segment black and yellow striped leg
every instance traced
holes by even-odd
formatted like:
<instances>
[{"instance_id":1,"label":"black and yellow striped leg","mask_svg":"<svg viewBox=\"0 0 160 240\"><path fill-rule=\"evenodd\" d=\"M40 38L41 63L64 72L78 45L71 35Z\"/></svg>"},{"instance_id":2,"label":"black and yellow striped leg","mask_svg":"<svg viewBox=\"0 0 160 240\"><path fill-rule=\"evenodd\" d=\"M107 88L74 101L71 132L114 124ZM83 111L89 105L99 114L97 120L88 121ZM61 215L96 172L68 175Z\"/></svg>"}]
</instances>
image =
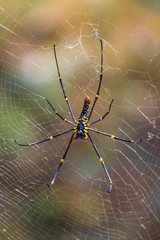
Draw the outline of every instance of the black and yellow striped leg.
<instances>
[{"instance_id":1,"label":"black and yellow striped leg","mask_svg":"<svg viewBox=\"0 0 160 240\"><path fill-rule=\"evenodd\" d=\"M111 138L114 139L121 141L128 142L129 143L133 143L137 144L141 142L142 140L142 139L141 137L139 141L135 141L121 138L118 137L110 134L99 131L91 128L88 128L88 131L92 131L97 133Z\"/></svg>"},{"instance_id":2,"label":"black and yellow striped leg","mask_svg":"<svg viewBox=\"0 0 160 240\"><path fill-rule=\"evenodd\" d=\"M58 75L62 90L63 90L63 92L65 100L66 101L69 108L69 110L74 121L76 121L76 120L73 114L70 104L65 92L63 85L62 80L59 69L58 62L56 54L56 50L55 45L54 43L54 53L57 69Z\"/></svg>"},{"instance_id":3,"label":"black and yellow striped leg","mask_svg":"<svg viewBox=\"0 0 160 240\"><path fill-rule=\"evenodd\" d=\"M90 123L88 123L88 126L100 121L104 119L110 112L112 104L114 99L112 99L110 104L109 107L108 111L100 118Z\"/></svg>"},{"instance_id":4,"label":"black and yellow striped leg","mask_svg":"<svg viewBox=\"0 0 160 240\"><path fill-rule=\"evenodd\" d=\"M97 100L99 96L101 85L103 73L103 46L102 39L100 39L101 47L101 68L100 77L99 84L96 96L93 104L89 115L88 120L88 122L92 114L94 108Z\"/></svg>"},{"instance_id":5,"label":"black and yellow striped leg","mask_svg":"<svg viewBox=\"0 0 160 240\"><path fill-rule=\"evenodd\" d=\"M50 189L51 187L54 183L60 169L63 163L67 153L69 149L73 139L73 135L75 134L72 134L70 141L64 154L62 159L61 160L61 161L55 174L53 179L52 180L50 184L47 183L47 185Z\"/></svg>"},{"instance_id":6,"label":"black and yellow striped leg","mask_svg":"<svg viewBox=\"0 0 160 240\"><path fill-rule=\"evenodd\" d=\"M49 101L50 100L46 99L47 102L50 106L56 115L58 116L64 121L72 125L73 125L75 124L70 121L64 118L57 112Z\"/></svg>"},{"instance_id":7,"label":"black and yellow striped leg","mask_svg":"<svg viewBox=\"0 0 160 240\"><path fill-rule=\"evenodd\" d=\"M109 188L108 193L110 193L112 189L112 185L113 185L112 181L106 167L104 162L97 149L94 143L90 134L88 133L87 133L92 144L92 145L94 148L96 152L97 156L98 156L101 163L107 176L109 181L109 186L110 184Z\"/></svg>"},{"instance_id":8,"label":"black and yellow striped leg","mask_svg":"<svg viewBox=\"0 0 160 240\"><path fill-rule=\"evenodd\" d=\"M17 142L14 138L15 143L20 146L31 146L39 144L44 142L47 141L51 140L57 137L67 133L74 130L74 128L70 129L66 131L53 136L47 137L49 138L43 139L43 140L28 144L23 144L17 143Z\"/></svg>"}]
</instances>

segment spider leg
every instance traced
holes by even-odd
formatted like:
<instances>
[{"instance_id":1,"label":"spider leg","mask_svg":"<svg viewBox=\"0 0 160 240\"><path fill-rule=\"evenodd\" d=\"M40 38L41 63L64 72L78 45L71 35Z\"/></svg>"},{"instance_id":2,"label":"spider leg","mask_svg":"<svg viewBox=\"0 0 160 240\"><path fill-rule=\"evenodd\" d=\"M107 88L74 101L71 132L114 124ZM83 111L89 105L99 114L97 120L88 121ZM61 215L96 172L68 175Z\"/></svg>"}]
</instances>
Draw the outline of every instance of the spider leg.
<instances>
[{"instance_id":1,"label":"spider leg","mask_svg":"<svg viewBox=\"0 0 160 240\"><path fill-rule=\"evenodd\" d=\"M47 185L50 189L52 185L53 185L56 178L61 167L63 163L67 153L69 149L72 142L74 133L73 133L71 137L70 141L64 154L59 165L57 170L55 174L53 179L52 180L50 184L47 183Z\"/></svg>"},{"instance_id":2,"label":"spider leg","mask_svg":"<svg viewBox=\"0 0 160 240\"><path fill-rule=\"evenodd\" d=\"M53 136L47 137L49 138L43 139L43 140L28 144L22 144L18 143L14 138L15 143L20 146L31 146L39 144L46 141L52 140L52 139L67 133L74 130L74 128L70 129L66 131Z\"/></svg>"},{"instance_id":3,"label":"spider leg","mask_svg":"<svg viewBox=\"0 0 160 240\"><path fill-rule=\"evenodd\" d=\"M50 106L56 115L57 115L64 121L72 125L73 125L75 124L70 121L66 119L65 119L57 112L49 101L50 100L46 99L47 102Z\"/></svg>"},{"instance_id":4,"label":"spider leg","mask_svg":"<svg viewBox=\"0 0 160 240\"><path fill-rule=\"evenodd\" d=\"M63 90L63 92L65 100L66 101L69 108L69 110L74 121L76 121L76 120L73 114L69 101L67 97L63 86L62 79L60 74L59 65L58 67L58 62L56 54L56 50L55 45L54 43L54 53L57 69L58 75L62 90Z\"/></svg>"},{"instance_id":5,"label":"spider leg","mask_svg":"<svg viewBox=\"0 0 160 240\"><path fill-rule=\"evenodd\" d=\"M103 73L103 48L102 39L100 39L101 47L101 68L100 77L99 84L96 96L93 104L89 115L88 120L88 122L92 114L94 108L97 100L99 96L102 79Z\"/></svg>"},{"instance_id":6,"label":"spider leg","mask_svg":"<svg viewBox=\"0 0 160 240\"><path fill-rule=\"evenodd\" d=\"M108 178L110 186L109 187L108 193L110 193L112 189L112 185L113 185L112 181L106 167L104 162L98 151L96 146L95 145L91 136L89 133L87 133L92 144L92 145L96 152L97 156L98 156L101 163Z\"/></svg>"},{"instance_id":7,"label":"spider leg","mask_svg":"<svg viewBox=\"0 0 160 240\"><path fill-rule=\"evenodd\" d=\"M142 139L141 137L139 141L135 141L121 138L118 137L110 134L99 131L91 128L88 128L89 131L92 131L98 133L102 135L104 135L113 139L119 140L120 141L124 141L125 142L138 144L139 143L143 140Z\"/></svg>"},{"instance_id":8,"label":"spider leg","mask_svg":"<svg viewBox=\"0 0 160 240\"><path fill-rule=\"evenodd\" d=\"M110 112L112 104L114 99L112 99L110 104L109 107L109 108L105 114L100 118L90 123L87 124L90 125L91 125L104 119Z\"/></svg>"}]
</instances>

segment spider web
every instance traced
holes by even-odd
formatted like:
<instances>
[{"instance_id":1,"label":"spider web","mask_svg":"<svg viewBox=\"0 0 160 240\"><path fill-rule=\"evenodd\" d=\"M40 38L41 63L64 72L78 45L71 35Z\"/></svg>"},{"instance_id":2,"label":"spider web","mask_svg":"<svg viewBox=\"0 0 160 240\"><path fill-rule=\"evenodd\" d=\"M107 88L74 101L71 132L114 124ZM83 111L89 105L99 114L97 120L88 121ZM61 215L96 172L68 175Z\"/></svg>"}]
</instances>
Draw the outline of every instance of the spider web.
<instances>
[{"instance_id":1,"label":"spider web","mask_svg":"<svg viewBox=\"0 0 160 240\"><path fill-rule=\"evenodd\" d=\"M41 1L41 2L22 0L24 1L11 1L0 4L0 43L1 76L0 140L1 156L0 239L14 239L18 240L29 239L74 239L102 239L117 240L130 239L135 240L144 239L153 240L160 239L159 222L159 205L160 193L159 189L160 127L160 118L159 109L160 103L159 90L160 86L159 45L159 24L160 18L158 1L138 1L122 1L126 5L120 6L119 1L108 2L96 1L92 3L73 3ZM91 119L93 121L102 116L108 108L112 98L114 98L111 113L102 121L93 126L97 129L127 139L139 140L142 136L143 142L138 145L113 140L95 133L90 133L105 163L113 182L112 192L108 194L108 181L90 141L74 140L71 146L53 187L49 190L45 184L51 181L56 171L70 139L71 133L59 137L54 140L32 147L21 147L14 144L14 139L21 143L28 143L36 141L69 129L70 125L64 122L54 114L44 98L48 98L58 112L67 119L72 120L58 80L53 51L53 43L56 43L57 55L64 86L75 116L77 120L82 109L84 98L90 96L92 104L98 87L100 66L100 45L99 38L103 38L104 56L104 74L99 98Z\"/></svg>"}]
</instances>

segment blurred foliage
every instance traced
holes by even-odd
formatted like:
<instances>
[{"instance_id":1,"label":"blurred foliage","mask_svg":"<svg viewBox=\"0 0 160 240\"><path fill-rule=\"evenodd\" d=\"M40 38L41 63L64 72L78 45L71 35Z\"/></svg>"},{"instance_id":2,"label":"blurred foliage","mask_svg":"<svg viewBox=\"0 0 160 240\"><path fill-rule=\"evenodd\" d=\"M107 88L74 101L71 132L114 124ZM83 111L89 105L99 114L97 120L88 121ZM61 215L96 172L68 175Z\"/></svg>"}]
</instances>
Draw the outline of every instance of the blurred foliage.
<instances>
[{"instance_id":1,"label":"blurred foliage","mask_svg":"<svg viewBox=\"0 0 160 240\"><path fill-rule=\"evenodd\" d=\"M160 77L159 58L160 30L159 26L160 18L159 10L160 6L159 1L114 0L72 1L63 1L11 0L0 2L0 67L1 101L0 136L3 194L1 201L1 239L25 240L32 239L110 239L145 239L156 240L159 234L157 217L159 193L158 188L158 137L160 124L159 119L159 95ZM56 43L57 56L65 88L76 117L80 115L85 95L91 96L92 103L98 86L100 64L100 47L99 38L103 38L104 50L104 76L100 96L91 120L99 118L104 114L112 98L114 98L112 111L106 120L96 125L100 130L124 137L143 138L142 147L128 147L120 142L116 142L94 135L94 140L104 159L114 183L113 192L108 196L106 189L106 183L103 170L90 143L82 141L73 143L66 159L66 164L60 173L54 189L48 190L45 184L52 179L69 140L69 136L65 136L50 143L31 148L20 148L13 143L14 137L20 142L32 142L66 130L68 126L53 114L45 99L49 99L59 113L71 120L58 80L53 51L53 44Z\"/></svg>"}]
</instances>

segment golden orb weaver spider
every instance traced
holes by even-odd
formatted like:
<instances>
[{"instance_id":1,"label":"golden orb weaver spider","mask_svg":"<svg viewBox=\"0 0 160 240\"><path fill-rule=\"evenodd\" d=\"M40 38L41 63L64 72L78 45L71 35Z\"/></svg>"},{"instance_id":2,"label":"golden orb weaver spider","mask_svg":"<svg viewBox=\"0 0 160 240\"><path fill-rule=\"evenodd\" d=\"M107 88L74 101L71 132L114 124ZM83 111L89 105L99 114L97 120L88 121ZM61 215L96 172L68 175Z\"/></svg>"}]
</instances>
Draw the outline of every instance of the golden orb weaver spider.
<instances>
[{"instance_id":1,"label":"golden orb weaver spider","mask_svg":"<svg viewBox=\"0 0 160 240\"><path fill-rule=\"evenodd\" d=\"M50 100L46 99L47 102L50 106L54 112L59 117L64 121L69 124L73 126L73 128L63 132L56 135L51 136L43 140L28 144L21 144L14 140L17 145L22 146L32 146L47 141L52 140L52 139L67 133L73 131L73 132L68 145L58 167L53 179L50 184L47 184L49 188L53 185L63 163L67 153L71 145L73 139L82 138L80 139L86 140L89 136L89 139L99 159L108 178L109 182L109 188L108 192L110 193L112 189L113 184L111 179L104 162L96 146L93 141L91 136L89 132L93 132L118 140L130 143L140 143L142 140L142 138L138 141L129 140L125 139L103 132L97 130L89 127L91 125L103 120L109 113L113 102L113 98L106 113L100 118L94 121L89 123L89 121L100 93L101 83L102 83L103 69L103 46L102 39L100 39L101 47L101 67L99 84L96 96L95 97L95 98L91 109L89 113L90 98L88 97L85 98L83 108L78 120L77 122L72 111L69 101L67 97L63 86L62 79L60 74L59 67L57 59L55 44L54 45L54 53L56 64L59 79L65 100L67 104L74 123L64 118L57 112L49 101Z\"/></svg>"}]
</instances>

